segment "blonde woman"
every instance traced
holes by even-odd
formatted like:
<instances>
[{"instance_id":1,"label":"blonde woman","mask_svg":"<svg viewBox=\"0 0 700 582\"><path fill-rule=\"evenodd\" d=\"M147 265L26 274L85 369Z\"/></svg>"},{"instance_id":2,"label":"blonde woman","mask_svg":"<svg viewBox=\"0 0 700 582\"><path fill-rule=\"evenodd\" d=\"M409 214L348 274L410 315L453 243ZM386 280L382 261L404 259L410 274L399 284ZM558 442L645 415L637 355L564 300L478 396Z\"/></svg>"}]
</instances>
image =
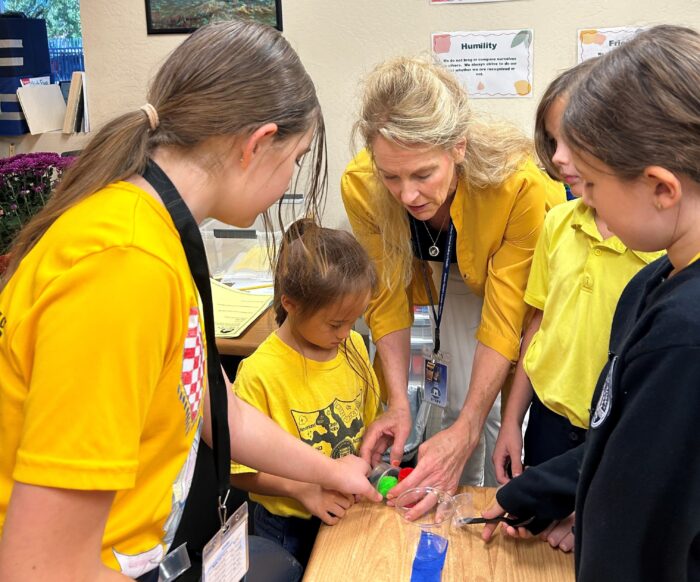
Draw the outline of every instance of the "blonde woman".
<instances>
[{"instance_id":1,"label":"blonde woman","mask_svg":"<svg viewBox=\"0 0 700 582\"><path fill-rule=\"evenodd\" d=\"M413 486L432 485L453 492L460 483L483 484L484 459L490 459L481 431L513 362L518 358L522 326L527 310L523 297L534 247L547 209L566 199L562 185L551 180L533 162L531 141L508 125L482 123L471 115L465 92L455 77L438 65L424 59L400 58L379 65L366 80L360 115L354 130L366 146L348 166L342 179L342 195L352 228L375 262L380 276L380 289L365 314L377 349L377 363L388 405L387 411L368 428L361 453L373 463L392 442L391 461L399 461L411 427L411 419L406 393L413 305L443 303L442 318L438 306L433 309L433 328L437 319L441 322L433 347L449 355L446 403L440 429L419 447L417 469L391 492L396 495ZM495 484L490 460L486 482Z\"/></svg>"}]
</instances>

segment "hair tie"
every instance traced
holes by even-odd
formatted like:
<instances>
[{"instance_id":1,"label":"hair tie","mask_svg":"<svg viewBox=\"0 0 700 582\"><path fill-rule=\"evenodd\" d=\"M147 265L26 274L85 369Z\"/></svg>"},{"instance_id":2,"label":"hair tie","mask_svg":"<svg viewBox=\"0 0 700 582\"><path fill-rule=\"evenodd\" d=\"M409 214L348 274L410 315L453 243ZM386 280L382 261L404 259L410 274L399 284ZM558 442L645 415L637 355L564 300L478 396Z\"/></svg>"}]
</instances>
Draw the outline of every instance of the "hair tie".
<instances>
[{"instance_id":1,"label":"hair tie","mask_svg":"<svg viewBox=\"0 0 700 582\"><path fill-rule=\"evenodd\" d=\"M157 111L153 105L147 102L146 104L140 107L140 108L146 115L148 119L150 128L153 132L159 125L159 117Z\"/></svg>"}]
</instances>

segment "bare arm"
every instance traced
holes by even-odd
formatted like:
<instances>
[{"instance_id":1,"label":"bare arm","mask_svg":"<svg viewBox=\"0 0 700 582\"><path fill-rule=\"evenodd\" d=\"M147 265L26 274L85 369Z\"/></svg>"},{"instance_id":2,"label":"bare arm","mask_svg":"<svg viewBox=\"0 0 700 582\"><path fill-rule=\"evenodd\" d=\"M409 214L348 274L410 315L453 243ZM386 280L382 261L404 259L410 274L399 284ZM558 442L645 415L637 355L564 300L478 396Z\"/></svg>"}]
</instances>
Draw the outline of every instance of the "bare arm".
<instances>
[{"instance_id":1,"label":"bare arm","mask_svg":"<svg viewBox=\"0 0 700 582\"><path fill-rule=\"evenodd\" d=\"M366 463L357 457L349 456L336 460L331 459L286 432L268 417L233 394L225 374L227 382L228 396L228 420L231 438L231 458L240 463L264 472L294 480L316 483L324 487L345 493L362 495L373 501L380 501L381 497L370 484L366 477L369 468ZM206 443L211 443L210 403L208 390L204 404L205 423L203 429L203 437Z\"/></svg>"},{"instance_id":2,"label":"bare arm","mask_svg":"<svg viewBox=\"0 0 700 582\"><path fill-rule=\"evenodd\" d=\"M422 444L419 449L419 461L415 470L390 492L389 496L394 497L411 487L426 486L434 486L449 492L456 491L464 465L476 446L488 413L510 369L511 362L493 349L478 342L475 354L468 394L459 416L453 425L441 431Z\"/></svg>"},{"instance_id":3,"label":"bare arm","mask_svg":"<svg viewBox=\"0 0 700 582\"><path fill-rule=\"evenodd\" d=\"M296 500L304 506L309 513L320 518L326 525L335 525L345 514L346 510L354 504L354 497L323 488L318 484L300 482L264 473L244 473L231 476L231 484L239 489L263 495L282 497L288 497Z\"/></svg>"},{"instance_id":4,"label":"bare arm","mask_svg":"<svg viewBox=\"0 0 700 582\"><path fill-rule=\"evenodd\" d=\"M12 581L91 582L118 582L130 579L104 565L101 560L101 545L107 519L115 492L68 490L36 486L15 482L9 504L0 547L0 580Z\"/></svg>"},{"instance_id":5,"label":"bare arm","mask_svg":"<svg viewBox=\"0 0 700 582\"><path fill-rule=\"evenodd\" d=\"M376 342L377 350L388 391L388 410L369 426L364 436L360 452L362 458L374 466L384 452L392 443L391 460L396 463L400 462L403 455L404 446L411 430L412 421L407 396L408 373L410 350L410 327L385 335Z\"/></svg>"},{"instance_id":6,"label":"bare arm","mask_svg":"<svg viewBox=\"0 0 700 582\"><path fill-rule=\"evenodd\" d=\"M513 477L520 475L523 469L521 460L522 450L522 425L524 417L532 399L533 393L532 385L524 369L523 363L525 355L534 335L540 327L542 319L543 312L537 309L524 333L520 357L517 364L512 385L503 416L502 424L493 455L493 460L496 471L496 477L500 484L509 481L505 465L510 462Z\"/></svg>"}]
</instances>

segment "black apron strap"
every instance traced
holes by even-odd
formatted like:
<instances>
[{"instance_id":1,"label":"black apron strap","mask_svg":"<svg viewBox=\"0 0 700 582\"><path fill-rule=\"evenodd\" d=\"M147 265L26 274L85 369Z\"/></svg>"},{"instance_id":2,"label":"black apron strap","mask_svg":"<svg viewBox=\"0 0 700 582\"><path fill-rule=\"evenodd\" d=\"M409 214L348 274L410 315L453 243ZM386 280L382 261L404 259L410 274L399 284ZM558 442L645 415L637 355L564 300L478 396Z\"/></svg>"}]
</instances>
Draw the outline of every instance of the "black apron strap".
<instances>
[{"instance_id":1,"label":"black apron strap","mask_svg":"<svg viewBox=\"0 0 700 582\"><path fill-rule=\"evenodd\" d=\"M220 507L224 504L230 485L230 438L228 422L227 390L216 345L212 298L208 263L199 227L186 204L169 178L155 162L149 159L143 177L158 193L171 217L180 236L190 270L201 299L207 346L207 373L210 402L213 446Z\"/></svg>"}]
</instances>

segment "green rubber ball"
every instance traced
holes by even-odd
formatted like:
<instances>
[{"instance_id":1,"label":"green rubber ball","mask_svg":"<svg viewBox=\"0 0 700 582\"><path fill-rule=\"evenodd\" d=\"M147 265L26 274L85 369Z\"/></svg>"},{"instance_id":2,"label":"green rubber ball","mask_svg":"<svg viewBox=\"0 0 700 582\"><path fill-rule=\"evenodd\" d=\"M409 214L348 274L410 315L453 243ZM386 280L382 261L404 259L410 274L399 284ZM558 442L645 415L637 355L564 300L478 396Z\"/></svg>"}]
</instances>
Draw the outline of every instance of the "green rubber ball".
<instances>
[{"instance_id":1,"label":"green rubber ball","mask_svg":"<svg viewBox=\"0 0 700 582\"><path fill-rule=\"evenodd\" d=\"M378 492L384 497L386 497L387 493L394 487L399 483L397 477L391 476L383 476L379 481L377 487Z\"/></svg>"}]
</instances>

